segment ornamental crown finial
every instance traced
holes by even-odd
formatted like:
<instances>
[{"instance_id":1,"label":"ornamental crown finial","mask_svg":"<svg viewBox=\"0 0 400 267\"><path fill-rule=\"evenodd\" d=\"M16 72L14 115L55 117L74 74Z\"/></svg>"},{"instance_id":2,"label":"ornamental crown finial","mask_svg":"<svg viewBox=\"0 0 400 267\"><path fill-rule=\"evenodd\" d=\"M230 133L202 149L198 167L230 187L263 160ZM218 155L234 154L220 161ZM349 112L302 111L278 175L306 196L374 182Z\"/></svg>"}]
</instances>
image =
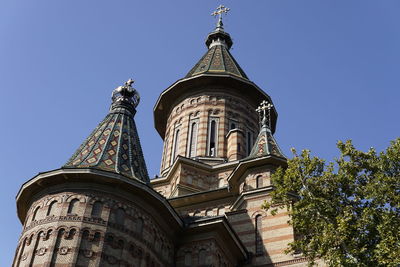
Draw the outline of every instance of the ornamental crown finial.
<instances>
[{"instance_id":1,"label":"ornamental crown finial","mask_svg":"<svg viewBox=\"0 0 400 267\"><path fill-rule=\"evenodd\" d=\"M134 82L134 80L130 79L129 80L125 82L123 86L119 86L115 89L114 89L112 93L112 97L113 105L116 104L124 102L130 104L135 108L137 107L140 101L140 96L136 89L133 88L132 85Z\"/></svg>"}]
</instances>

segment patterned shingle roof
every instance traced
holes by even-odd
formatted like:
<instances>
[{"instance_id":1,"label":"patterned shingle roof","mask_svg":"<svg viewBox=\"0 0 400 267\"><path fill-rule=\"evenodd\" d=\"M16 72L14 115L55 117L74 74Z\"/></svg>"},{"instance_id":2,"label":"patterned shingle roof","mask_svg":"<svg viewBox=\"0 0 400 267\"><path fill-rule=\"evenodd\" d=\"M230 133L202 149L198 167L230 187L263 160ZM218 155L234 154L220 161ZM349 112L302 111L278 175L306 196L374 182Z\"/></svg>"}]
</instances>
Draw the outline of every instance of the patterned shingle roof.
<instances>
[{"instance_id":1,"label":"patterned shingle roof","mask_svg":"<svg viewBox=\"0 0 400 267\"><path fill-rule=\"evenodd\" d=\"M226 46L222 45L213 45L200 60L189 72L186 76L186 78L192 77L201 74L205 73L210 74L230 74L241 78L248 79L247 76L228 50Z\"/></svg>"},{"instance_id":2,"label":"patterned shingle roof","mask_svg":"<svg viewBox=\"0 0 400 267\"><path fill-rule=\"evenodd\" d=\"M255 143L249 156L250 157L254 158L255 157L260 157L272 155L283 158L285 158L285 157L282 152L272 134L269 128L263 125Z\"/></svg>"},{"instance_id":3,"label":"patterned shingle roof","mask_svg":"<svg viewBox=\"0 0 400 267\"><path fill-rule=\"evenodd\" d=\"M202 58L198 62L189 72L185 77L186 78L192 77L201 74L227 74L236 76L241 78L248 79L247 76L239 65L230 53L229 50L233 43L231 38L229 34L224 31L223 25L221 19L217 25L216 29L208 35L206 42L206 46L208 47L208 50Z\"/></svg>"},{"instance_id":4,"label":"patterned shingle roof","mask_svg":"<svg viewBox=\"0 0 400 267\"><path fill-rule=\"evenodd\" d=\"M136 111L136 107L139 101L139 97L136 91L130 86L133 81L124 84L126 85L117 88L113 93L113 102L109 112L106 116L77 150L63 167L66 168L93 168L118 173L131 178L140 180L147 183L149 182L148 174L141 147L139 138L134 119L134 115Z\"/></svg>"}]
</instances>

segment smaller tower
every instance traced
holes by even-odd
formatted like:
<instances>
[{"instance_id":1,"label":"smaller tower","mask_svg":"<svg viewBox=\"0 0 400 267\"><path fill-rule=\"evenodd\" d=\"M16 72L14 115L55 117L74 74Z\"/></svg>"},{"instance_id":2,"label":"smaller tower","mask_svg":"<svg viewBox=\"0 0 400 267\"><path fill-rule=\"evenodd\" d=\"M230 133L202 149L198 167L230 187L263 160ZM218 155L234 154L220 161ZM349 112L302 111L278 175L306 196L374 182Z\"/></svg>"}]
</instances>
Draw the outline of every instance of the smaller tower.
<instances>
[{"instance_id":1,"label":"smaller tower","mask_svg":"<svg viewBox=\"0 0 400 267\"><path fill-rule=\"evenodd\" d=\"M62 168L37 175L22 186L17 196L17 204L18 216L24 226L19 242L13 266L17 267L28 266L132 266L172 266L174 259L176 233L183 227L180 218L165 200L148 186L149 179L134 119L136 108L140 100L138 92L132 87L133 80L129 79L123 86L117 87L112 94L112 102L109 112L104 119L94 130Z\"/></svg>"}]
</instances>

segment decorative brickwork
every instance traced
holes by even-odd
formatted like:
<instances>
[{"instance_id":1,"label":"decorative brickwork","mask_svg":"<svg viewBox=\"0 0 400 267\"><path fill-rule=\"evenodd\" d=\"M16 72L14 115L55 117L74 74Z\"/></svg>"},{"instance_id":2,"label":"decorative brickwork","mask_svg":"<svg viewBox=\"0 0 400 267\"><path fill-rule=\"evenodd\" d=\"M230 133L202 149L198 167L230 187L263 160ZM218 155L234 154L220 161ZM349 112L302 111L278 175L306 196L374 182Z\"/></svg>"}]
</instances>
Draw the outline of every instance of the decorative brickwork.
<instances>
[{"instance_id":1,"label":"decorative brickwork","mask_svg":"<svg viewBox=\"0 0 400 267\"><path fill-rule=\"evenodd\" d=\"M151 214L145 211L145 207L141 207L125 199L115 196L94 191L90 192L76 191L49 194L33 202L26 217L26 221L20 241L14 266L24 266L41 265L60 266L65 263L69 266L106 266L110 265L137 266L152 264L156 266L168 266L174 261L174 244L160 227ZM101 212L96 216L92 215L94 203L103 203ZM75 202L74 199L80 201L71 214L70 204ZM55 210L53 215L46 215L50 207ZM118 211L123 211L122 218L118 218ZM53 201L57 201L55 205L49 206Z\"/></svg>"},{"instance_id":2,"label":"decorative brickwork","mask_svg":"<svg viewBox=\"0 0 400 267\"><path fill-rule=\"evenodd\" d=\"M103 266L155 267L168 266L214 266L218 267L251 266L307 266L305 259L298 255L287 255L284 251L294 239L294 229L288 224L289 216L286 209L281 208L275 216L261 208L262 204L269 199L272 190L271 175L278 167L286 167L286 160L273 136L277 119L277 114L270 97L249 79L229 52L233 39L224 31L221 16L217 28L208 35L206 43L209 50L185 77L172 85L161 94L154 109L155 127L164 141L160 176L149 182L140 142L133 117L140 99L131 79L113 91L110 112L78 149L63 168L40 174L23 184L17 196L17 213L24 225L13 263L13 267L54 266ZM215 15L230 10L221 5ZM258 111L264 115L260 119L255 110L262 103Z\"/></svg>"}]
</instances>

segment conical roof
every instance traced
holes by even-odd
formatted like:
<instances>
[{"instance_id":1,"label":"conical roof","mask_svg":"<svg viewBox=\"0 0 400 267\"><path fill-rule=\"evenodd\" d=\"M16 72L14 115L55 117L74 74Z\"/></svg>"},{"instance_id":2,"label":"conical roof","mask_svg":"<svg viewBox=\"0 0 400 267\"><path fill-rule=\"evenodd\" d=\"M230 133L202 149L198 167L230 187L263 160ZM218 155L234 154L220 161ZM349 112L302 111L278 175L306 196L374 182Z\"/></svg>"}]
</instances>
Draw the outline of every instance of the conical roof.
<instances>
[{"instance_id":1,"label":"conical roof","mask_svg":"<svg viewBox=\"0 0 400 267\"><path fill-rule=\"evenodd\" d=\"M208 50L205 54L189 72L185 77L186 78L192 77L201 74L214 74L219 75L224 74L233 75L248 80L247 76L231 54L230 54L229 50L233 43L231 38L229 34L224 31L223 25L221 17L218 22L215 30L209 34L206 41L206 45L208 48Z\"/></svg>"},{"instance_id":2,"label":"conical roof","mask_svg":"<svg viewBox=\"0 0 400 267\"><path fill-rule=\"evenodd\" d=\"M262 112L261 128L255 143L248 157L251 158L267 156L271 155L282 158L287 158L283 154L276 141L272 134L270 124L270 112L273 106L269 102L263 101L257 111Z\"/></svg>"},{"instance_id":3,"label":"conical roof","mask_svg":"<svg viewBox=\"0 0 400 267\"><path fill-rule=\"evenodd\" d=\"M226 46L222 45L215 45L210 48L205 54L189 72L185 77L186 78L192 77L201 74L218 74L216 75L224 74L228 74L236 76L244 79L248 79L247 76L228 50Z\"/></svg>"},{"instance_id":4,"label":"conical roof","mask_svg":"<svg viewBox=\"0 0 400 267\"><path fill-rule=\"evenodd\" d=\"M131 87L133 81L129 80L124 86L120 86L113 91L112 100L113 101L109 112L106 116L76 151L73 155L63 167L66 168L91 168L118 173L133 179L137 179L142 181L148 183L149 179L146 166L141 147L139 138L134 119L136 111L136 107L139 101L139 96L136 90Z\"/></svg>"}]
</instances>

